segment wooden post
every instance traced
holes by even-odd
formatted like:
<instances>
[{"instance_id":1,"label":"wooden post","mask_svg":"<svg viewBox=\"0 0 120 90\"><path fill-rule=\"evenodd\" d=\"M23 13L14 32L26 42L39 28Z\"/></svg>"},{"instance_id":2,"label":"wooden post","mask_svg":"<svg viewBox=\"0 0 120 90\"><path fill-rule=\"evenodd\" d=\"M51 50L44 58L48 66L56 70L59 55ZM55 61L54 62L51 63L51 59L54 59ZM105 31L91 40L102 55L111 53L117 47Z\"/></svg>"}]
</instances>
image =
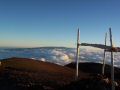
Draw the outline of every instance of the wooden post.
<instances>
[{"instance_id":1,"label":"wooden post","mask_svg":"<svg viewBox=\"0 0 120 90\"><path fill-rule=\"evenodd\" d=\"M77 46L76 59L76 80L78 77L78 73L79 63L78 59L79 61L79 44L80 46L79 41L79 29L78 27L77 38Z\"/></svg>"},{"instance_id":2,"label":"wooden post","mask_svg":"<svg viewBox=\"0 0 120 90\"><path fill-rule=\"evenodd\" d=\"M111 51L111 74L112 86L112 90L116 90L115 89L114 76L114 54L112 50ZM110 40L111 48L113 48L112 36L112 32L110 27L109 29L110 35Z\"/></svg>"},{"instance_id":3,"label":"wooden post","mask_svg":"<svg viewBox=\"0 0 120 90\"><path fill-rule=\"evenodd\" d=\"M105 43L104 56L103 61L102 72L103 76L105 71L105 66L106 54L106 48L107 36L107 32L105 35Z\"/></svg>"}]
</instances>

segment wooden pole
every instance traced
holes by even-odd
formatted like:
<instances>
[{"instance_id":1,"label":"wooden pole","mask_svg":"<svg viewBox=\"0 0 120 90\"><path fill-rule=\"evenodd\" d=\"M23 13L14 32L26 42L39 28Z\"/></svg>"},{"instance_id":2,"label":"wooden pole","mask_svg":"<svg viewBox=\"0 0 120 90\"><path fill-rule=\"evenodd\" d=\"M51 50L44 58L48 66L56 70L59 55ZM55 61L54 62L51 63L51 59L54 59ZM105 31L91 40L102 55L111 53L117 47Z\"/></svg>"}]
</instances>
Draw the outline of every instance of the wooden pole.
<instances>
[{"instance_id":1,"label":"wooden pole","mask_svg":"<svg viewBox=\"0 0 120 90\"><path fill-rule=\"evenodd\" d=\"M114 54L112 50L113 46L112 37L112 32L110 27L109 30L110 34L110 38L111 50L111 74L112 86L112 90L116 90L115 89L114 76Z\"/></svg>"},{"instance_id":2,"label":"wooden pole","mask_svg":"<svg viewBox=\"0 0 120 90\"><path fill-rule=\"evenodd\" d=\"M77 47L76 60L76 80L78 77L78 73L79 63L78 59L79 61L79 44L80 46L79 41L79 29L78 27L77 38Z\"/></svg>"},{"instance_id":3,"label":"wooden pole","mask_svg":"<svg viewBox=\"0 0 120 90\"><path fill-rule=\"evenodd\" d=\"M107 32L105 35L105 43L104 56L103 61L102 72L103 76L105 71L105 66L106 54L106 48L107 36Z\"/></svg>"}]
</instances>

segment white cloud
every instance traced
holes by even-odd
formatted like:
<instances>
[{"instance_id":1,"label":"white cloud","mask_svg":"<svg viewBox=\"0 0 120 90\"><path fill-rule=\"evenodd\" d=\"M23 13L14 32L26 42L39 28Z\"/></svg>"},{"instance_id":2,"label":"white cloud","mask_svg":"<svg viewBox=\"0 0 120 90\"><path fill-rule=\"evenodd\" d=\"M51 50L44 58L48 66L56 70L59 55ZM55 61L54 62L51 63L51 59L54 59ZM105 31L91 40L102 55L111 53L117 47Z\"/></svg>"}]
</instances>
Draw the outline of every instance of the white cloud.
<instances>
[{"instance_id":1,"label":"white cloud","mask_svg":"<svg viewBox=\"0 0 120 90\"><path fill-rule=\"evenodd\" d=\"M21 50L17 49L0 49L0 59L3 59L13 57L19 57L30 58L39 60L44 61L50 62L62 65L68 64L69 63L75 61L76 55L76 49L74 48L40 48L36 49L19 49ZM103 49L96 48L92 47L82 47L84 46L80 47L80 60L78 61L83 62L95 62L102 63L103 59ZM120 67L120 53L115 53L115 60L114 58L115 66L116 66ZM106 63L109 64L111 63L110 57L110 53L106 53Z\"/></svg>"},{"instance_id":2,"label":"white cloud","mask_svg":"<svg viewBox=\"0 0 120 90\"><path fill-rule=\"evenodd\" d=\"M45 58L42 58L39 60L45 62L46 61Z\"/></svg>"}]
</instances>

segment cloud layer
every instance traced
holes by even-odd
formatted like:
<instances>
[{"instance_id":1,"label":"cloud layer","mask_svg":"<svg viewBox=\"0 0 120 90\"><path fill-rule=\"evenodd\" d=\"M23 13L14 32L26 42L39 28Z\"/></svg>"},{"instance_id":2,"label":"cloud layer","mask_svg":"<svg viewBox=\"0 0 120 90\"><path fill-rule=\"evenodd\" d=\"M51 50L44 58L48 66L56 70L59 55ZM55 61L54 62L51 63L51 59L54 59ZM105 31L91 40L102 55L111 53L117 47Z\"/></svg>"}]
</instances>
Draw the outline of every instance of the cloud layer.
<instances>
[{"instance_id":1,"label":"cloud layer","mask_svg":"<svg viewBox=\"0 0 120 90\"><path fill-rule=\"evenodd\" d=\"M45 61L58 64L63 65L67 64L71 62L75 62L76 56L76 49L74 48L66 48L60 47L62 48L52 47L53 48L49 47L44 47L42 48L25 49L2 49L1 47L0 52L0 59L3 59L13 57L17 57L28 58L35 59L43 61ZM83 45L80 49L80 57L79 62L91 62L102 63L103 59L103 50L98 48L90 47L83 47ZM114 53L115 60L114 58L114 60L115 66L120 67L120 53ZM110 64L110 53L106 53L106 63L109 64Z\"/></svg>"}]
</instances>

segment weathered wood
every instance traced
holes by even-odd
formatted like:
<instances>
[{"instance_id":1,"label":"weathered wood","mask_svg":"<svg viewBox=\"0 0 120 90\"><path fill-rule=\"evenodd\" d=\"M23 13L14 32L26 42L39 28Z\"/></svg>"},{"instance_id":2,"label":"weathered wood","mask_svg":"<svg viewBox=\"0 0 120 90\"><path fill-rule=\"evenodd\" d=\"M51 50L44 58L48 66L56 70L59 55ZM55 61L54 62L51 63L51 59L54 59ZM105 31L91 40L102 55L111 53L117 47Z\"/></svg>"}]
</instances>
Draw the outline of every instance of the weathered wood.
<instances>
[{"instance_id":1,"label":"weathered wood","mask_svg":"<svg viewBox=\"0 0 120 90\"><path fill-rule=\"evenodd\" d=\"M79 29L78 27L77 38L77 46L76 59L76 79L77 79L79 75L78 74L79 63L78 59L79 61L79 48L80 44L78 43L80 42L79 38L80 40L79 35Z\"/></svg>"},{"instance_id":2,"label":"weathered wood","mask_svg":"<svg viewBox=\"0 0 120 90\"><path fill-rule=\"evenodd\" d=\"M104 76L105 66L106 54L106 48L104 49L104 53L103 64L102 69L102 73ZM106 47L107 39L107 32L105 35L105 47Z\"/></svg>"},{"instance_id":3,"label":"weathered wood","mask_svg":"<svg viewBox=\"0 0 120 90\"><path fill-rule=\"evenodd\" d=\"M115 89L114 76L114 53L111 49L111 74L112 86L112 90L116 90ZM110 39L111 48L113 48L112 35L111 27L110 29L109 27Z\"/></svg>"}]
</instances>

